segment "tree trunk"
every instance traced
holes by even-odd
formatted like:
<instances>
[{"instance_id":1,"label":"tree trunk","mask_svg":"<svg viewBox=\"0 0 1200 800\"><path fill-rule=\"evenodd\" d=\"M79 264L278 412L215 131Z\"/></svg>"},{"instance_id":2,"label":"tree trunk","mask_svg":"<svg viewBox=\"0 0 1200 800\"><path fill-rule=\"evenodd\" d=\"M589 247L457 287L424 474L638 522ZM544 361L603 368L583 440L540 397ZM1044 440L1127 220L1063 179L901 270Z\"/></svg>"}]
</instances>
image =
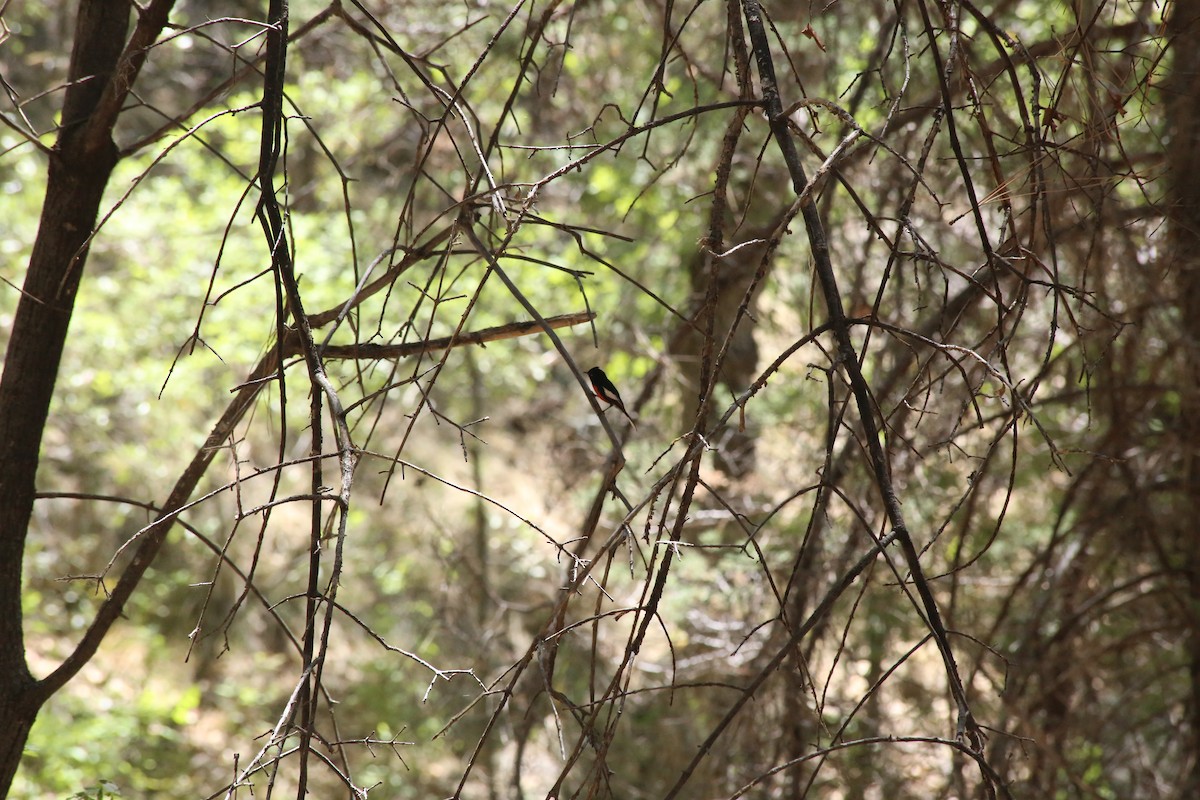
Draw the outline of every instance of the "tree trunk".
<instances>
[{"instance_id":1,"label":"tree trunk","mask_svg":"<svg viewBox=\"0 0 1200 800\"><path fill-rule=\"evenodd\" d=\"M1185 366L1180 382L1180 416L1179 443L1182 453L1181 527L1173 533L1176 560L1184 577L1185 606L1190 612L1183 621L1189 646L1190 705L1188 725L1191 741L1192 761L1181 797L1200 797L1200 702L1200 541L1195 532L1196 519L1200 518L1200 184L1196 179L1200 158L1200 1L1182 0L1176 3L1168 24L1174 58L1169 84L1167 114L1170 136L1166 154L1170 184L1170 272L1177 276L1182 341Z\"/></svg>"},{"instance_id":2,"label":"tree trunk","mask_svg":"<svg viewBox=\"0 0 1200 800\"><path fill-rule=\"evenodd\" d=\"M75 300L102 196L117 158L111 123L97 126L93 117L95 110L113 97L105 97L125 45L131 6L128 1L84 0L80 6L58 141L50 155L47 188L40 222L12 329L0 382L0 796L10 787L36 714L46 699L46 690L31 676L25 659L21 602L23 554L36 490L35 482L41 442Z\"/></svg>"}]
</instances>

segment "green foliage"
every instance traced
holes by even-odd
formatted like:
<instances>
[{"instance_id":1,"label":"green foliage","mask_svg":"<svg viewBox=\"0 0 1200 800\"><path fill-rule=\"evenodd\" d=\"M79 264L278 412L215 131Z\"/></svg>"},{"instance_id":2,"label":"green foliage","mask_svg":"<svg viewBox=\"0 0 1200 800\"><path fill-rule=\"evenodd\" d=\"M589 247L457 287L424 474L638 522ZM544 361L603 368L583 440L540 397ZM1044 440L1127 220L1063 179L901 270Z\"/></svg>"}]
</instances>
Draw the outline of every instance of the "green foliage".
<instances>
[{"instance_id":1,"label":"green foliage","mask_svg":"<svg viewBox=\"0 0 1200 800\"><path fill-rule=\"evenodd\" d=\"M113 798L120 797L121 793L117 785L109 781L100 781L96 785L90 786L71 796L70 800L103 800L106 798Z\"/></svg>"},{"instance_id":2,"label":"green foliage","mask_svg":"<svg viewBox=\"0 0 1200 800\"><path fill-rule=\"evenodd\" d=\"M118 796L131 797L176 796L189 793L194 785L193 760L199 752L189 743L188 728L196 723L201 697L197 686L174 687L160 679L151 678L140 688L114 674L101 693L80 691L76 686L57 697L36 724L30 738L14 792L17 797L61 796L81 786L91 787L74 796Z\"/></svg>"},{"instance_id":3,"label":"green foliage","mask_svg":"<svg viewBox=\"0 0 1200 800\"><path fill-rule=\"evenodd\" d=\"M306 312L340 309L377 257L374 280L456 219L471 220L523 297L544 316L592 309L596 322L557 333L580 367L602 364L630 401L654 378L615 486L603 487L611 447L574 377L542 334L402 359L328 361L359 457L344 543L336 539L337 464L323 464L319 588L329 593L334 552L341 570L332 624L317 726L331 740L331 712L351 780L387 798L445 796L475 757L465 794L541 791L569 763L560 797L595 781L617 796L660 797L776 651L875 537L890 530L840 355L827 335L793 353L754 395L718 384L715 411L741 401L726 429L688 434L691 362L671 351L712 274L703 272L717 168L728 162L724 246L767 235L794 199L759 107L750 110L733 153L722 149L734 111L706 112L630 136L600 155L585 150L675 113L738 96L723 6L680 8L599 0L506 20L486 4L385 6L369 21L347 5L291 45L282 197ZM786 100L830 99L870 133L825 175L816 194L902 510L949 624L979 718L1008 725L995 739L1055 749L1033 789L1045 796L1126 796L1141 784L1110 765L1120 753L1169 747L1172 734L1149 719L1125 740L1071 705L1125 708L1124 677L1156 662L1143 640L1178 632L1166 582L1192 562L1155 524L1105 527L1143 514L1136 479L1160 493L1179 482L1173 443L1190 396L1177 382L1183 309L1139 286L1157 257L1150 167L1121 159L1159 146L1163 96L1150 44L1117 38L1135 19L1116 6L1098 40L1027 63L962 8L953 117L968 154L961 165L938 116L943 77L928 58L955 33L944 19L927 35L914 9L868 4L816 10L777 4L772 20ZM261 122L254 80L213 93L201 111L119 165L89 257L43 447L39 488L107 499L41 498L26 552L23 606L34 672L53 670L92 619L142 530L208 432L277 333L278 297L254 203ZM310 554L310 386L303 362L291 358L285 385L271 384L217 453L200 492L94 663L40 714L15 792L27 797L206 796L230 780L232 752L246 761L276 723L298 680ZM904 560L891 548L778 664L692 783L722 797L763 776L762 795L797 796L792 780L832 795L947 796L977 789L940 749L854 748L813 766L802 760L836 738L953 733L942 668L928 634ZM459 229L353 310L330 343L404 344L526 320L530 316ZM151 50L155 70L118 137L126 145L162 126L161 110L205 95L242 62L255 57L257 26L224 21ZM803 222L793 217L743 321L756 347L741 366L752 379L826 318ZM36 233L46 159L9 129L0 133L0 251L8 264L26 263ZM1052 42L1077 22L1074 7L1023 2L997 21L1025 44ZM806 166L816 166L851 128L825 107L793 114ZM625 650L670 549L672 568L637 658ZM1137 703L1163 720L1181 712L1180 696L1156 684ZM752 470L732 475L716 459L736 439L753 444ZM0 292L0 344L5 341L19 293ZM26 60L53 37L33 35L8 43ZM293 3L293 33L326 4ZM314 780L313 795L347 791L331 771ZM1059 738L1050 711L1059 702L1074 728ZM56 16L38 7L22 23L42 31ZM1142 329L1123 333L1119 314L1141 312ZM603 503L595 530L580 531L593 504ZM696 482L683 453L701 443ZM1108 70L1103 58L1128 51L1129 65ZM983 199L972 215L963 172ZM1050 678L1028 665L1058 657ZM326 408L324 452L335 447ZM1143 439L1106 435L1138 426Z\"/></svg>"}]
</instances>

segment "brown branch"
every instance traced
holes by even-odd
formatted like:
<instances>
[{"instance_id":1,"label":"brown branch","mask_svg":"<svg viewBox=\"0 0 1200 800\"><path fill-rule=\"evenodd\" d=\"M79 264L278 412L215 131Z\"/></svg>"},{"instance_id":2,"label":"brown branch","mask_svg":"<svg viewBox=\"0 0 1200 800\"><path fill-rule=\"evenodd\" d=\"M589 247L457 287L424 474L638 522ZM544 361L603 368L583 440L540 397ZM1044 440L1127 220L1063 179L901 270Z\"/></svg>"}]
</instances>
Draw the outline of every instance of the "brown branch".
<instances>
[{"instance_id":1,"label":"brown branch","mask_svg":"<svg viewBox=\"0 0 1200 800\"><path fill-rule=\"evenodd\" d=\"M144 63L149 50L167 23L169 14L174 4L172 0L153 0L144 8L139 9L139 18L110 79L105 85L94 110L88 120L84 147L93 152L98 152L103 148L111 145L111 134L125 102Z\"/></svg>"},{"instance_id":2,"label":"brown branch","mask_svg":"<svg viewBox=\"0 0 1200 800\"><path fill-rule=\"evenodd\" d=\"M676 797L701 762L709 753L716 742L745 706L768 679L775 674L786 657L792 653L795 646L813 627L829 613L834 603L899 534L897 530L879 540L830 588L805 621L794 628L785 644L778 648L775 655L760 671L698 749L696 754L664 798L666 800Z\"/></svg>"},{"instance_id":3,"label":"brown branch","mask_svg":"<svg viewBox=\"0 0 1200 800\"><path fill-rule=\"evenodd\" d=\"M179 524L205 547L209 550L246 585L248 590L261 604L265 613L271 617L277 625L279 630L298 653L300 649L300 642L279 612L275 604L271 602L263 591L218 544L194 526L180 519ZM155 504L131 498L113 495L77 492L37 492L38 500L59 499L113 503L140 508L155 514L162 514L162 509ZM94 579L102 581L103 575L97 575ZM193 646L198 637L193 636ZM86 576L90 579L94 576Z\"/></svg>"},{"instance_id":4,"label":"brown branch","mask_svg":"<svg viewBox=\"0 0 1200 800\"><path fill-rule=\"evenodd\" d=\"M973 717L939 610L924 574L891 479L889 464L882 443L870 388L866 381L850 333L850 323L846 316L823 225L816 205L810 199L802 204L802 212L816 269L837 345L837 363L846 372L856 404L873 473L891 525L901 545L905 561L920 599L923 612L944 661L949 685L958 710L958 735L963 736L977 752L983 749L983 734ZM758 0L741 0L758 68L763 97L773 137L785 161L797 196L803 195L808 182L784 114L770 49Z\"/></svg>"},{"instance_id":5,"label":"brown branch","mask_svg":"<svg viewBox=\"0 0 1200 800\"><path fill-rule=\"evenodd\" d=\"M395 344L360 343L345 345L328 345L320 353L326 359L352 359L385 360L414 356L455 346L472 345L486 346L487 343L536 334L544 331L543 321L533 320L510 323L473 332L427 340ZM552 330L591 322L595 317L595 312L578 312L545 318L544 324ZM299 341L289 336L284 348L288 355L299 355Z\"/></svg>"},{"instance_id":6,"label":"brown branch","mask_svg":"<svg viewBox=\"0 0 1200 800\"><path fill-rule=\"evenodd\" d=\"M37 453L71 315L102 196L117 158L111 135L123 103L151 45L165 24L172 3L156 0L141 13L132 36L125 45L130 3L84 3L80 6L59 135L50 164L42 219L29 264L21 302L14 320L0 391L0 419L17 421L12 432L1 425L0 473L15 476L0 482L0 525L4 530L0 553L8 564L20 564L32 503ZM71 656L50 675L22 690L29 707L40 706L94 655L104 634L118 616L129 594L120 585L121 594L109 598ZM0 595L4 618L0 625L5 672L27 679L24 662L10 659L8 653L20 653L20 609L10 612L7 595ZM0 768L7 772L8 758L19 758L19 754L0 753ZM145 566L136 559L131 568L139 577ZM7 788L8 778L0 774L0 793Z\"/></svg>"},{"instance_id":7,"label":"brown branch","mask_svg":"<svg viewBox=\"0 0 1200 800\"><path fill-rule=\"evenodd\" d=\"M147 528L132 559L74 650L54 671L38 682L39 697L47 698L68 682L92 658L160 549L163 541L215 456L251 407L259 392L270 383L278 368L278 348L272 348L236 389L236 394L175 484L157 519ZM452 344L483 344L489 341L536 333L542 329L539 323L516 323L462 335ZM397 352L386 357L404 357L451 346L446 338L395 346ZM554 327L589 322L594 315L584 314L548 318L545 323ZM525 331L493 336L488 332L527 326ZM299 353L297 342L283 347L284 353ZM580 318L569 323L562 320Z\"/></svg>"}]
</instances>

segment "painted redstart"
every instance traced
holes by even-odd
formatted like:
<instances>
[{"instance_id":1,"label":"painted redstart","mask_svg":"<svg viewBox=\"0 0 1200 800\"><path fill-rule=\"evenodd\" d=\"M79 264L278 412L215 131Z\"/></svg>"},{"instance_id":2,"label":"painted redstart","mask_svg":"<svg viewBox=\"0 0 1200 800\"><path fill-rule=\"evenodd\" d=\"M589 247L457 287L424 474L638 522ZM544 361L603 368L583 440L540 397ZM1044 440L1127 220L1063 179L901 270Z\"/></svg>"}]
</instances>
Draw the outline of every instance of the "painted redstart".
<instances>
[{"instance_id":1,"label":"painted redstart","mask_svg":"<svg viewBox=\"0 0 1200 800\"><path fill-rule=\"evenodd\" d=\"M609 405L617 407L629 420L633 424L632 418L626 410L617 389L600 367L592 367L587 373L593 390L596 396Z\"/></svg>"}]
</instances>

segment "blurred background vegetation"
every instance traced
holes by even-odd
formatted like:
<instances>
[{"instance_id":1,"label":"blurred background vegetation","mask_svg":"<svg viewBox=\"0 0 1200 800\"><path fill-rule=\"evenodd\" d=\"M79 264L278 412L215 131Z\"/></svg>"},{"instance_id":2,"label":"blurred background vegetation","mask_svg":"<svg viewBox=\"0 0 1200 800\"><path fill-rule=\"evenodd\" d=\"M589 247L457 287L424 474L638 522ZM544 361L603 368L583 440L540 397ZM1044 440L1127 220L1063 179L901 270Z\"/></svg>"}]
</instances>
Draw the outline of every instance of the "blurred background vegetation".
<instances>
[{"instance_id":1,"label":"blurred background vegetation","mask_svg":"<svg viewBox=\"0 0 1200 800\"><path fill-rule=\"evenodd\" d=\"M738 107L738 2L291 2L282 193L300 286L310 315L343 306L361 283L388 273L389 284L314 334L334 345L411 343L530 319L459 226L466 206L508 276L543 317L591 310L595 321L557 331L579 368L603 365L638 419L635 432L610 412L627 463L610 488L611 441L561 354L542 333L408 358L328 360L360 457L323 680L311 796L434 797L665 797L700 752L682 797L986 797L990 780L959 749L947 678L900 557L881 558L795 643L789 633L889 526L831 337L807 335L828 319L803 226L761 108ZM1200 542L1194 532L1200 436L1191 430L1200 339L1189 212L1176 187L1194 177L1176 146L1190 111L1195 6L1144 2L895 3L766 4L782 98L795 126L886 443L893 481L947 626L975 717L989 735L982 757L1014 797L1195 797L1200 709ZM149 522L239 386L274 344L277 289L256 219L264 3L176 3L114 133L123 155L105 195L44 440L24 569L25 652L35 676L45 675L72 651L129 554L121 547ZM309 492L309 382L302 363L289 364L286 391L270 383L205 475L181 521L94 660L41 710L10 796L46 798L115 791L128 798L221 796L270 739L297 683L310 557L310 503L261 504ZM5 3L0 60L9 90L0 137L0 337L6 343L45 193L46 158L29 141L54 144L76 3ZM711 399L694 499L681 505L705 347L694 325L708 299L717 348L730 341ZM295 737L281 740L235 795L295 790ZM666 551L677 552L640 653L629 642ZM788 655L708 750L699 746L782 647ZM856 129L864 132L827 171L818 167ZM560 608L564 588L586 564L592 575ZM443 234L432 250L401 271L388 269Z\"/></svg>"}]
</instances>

